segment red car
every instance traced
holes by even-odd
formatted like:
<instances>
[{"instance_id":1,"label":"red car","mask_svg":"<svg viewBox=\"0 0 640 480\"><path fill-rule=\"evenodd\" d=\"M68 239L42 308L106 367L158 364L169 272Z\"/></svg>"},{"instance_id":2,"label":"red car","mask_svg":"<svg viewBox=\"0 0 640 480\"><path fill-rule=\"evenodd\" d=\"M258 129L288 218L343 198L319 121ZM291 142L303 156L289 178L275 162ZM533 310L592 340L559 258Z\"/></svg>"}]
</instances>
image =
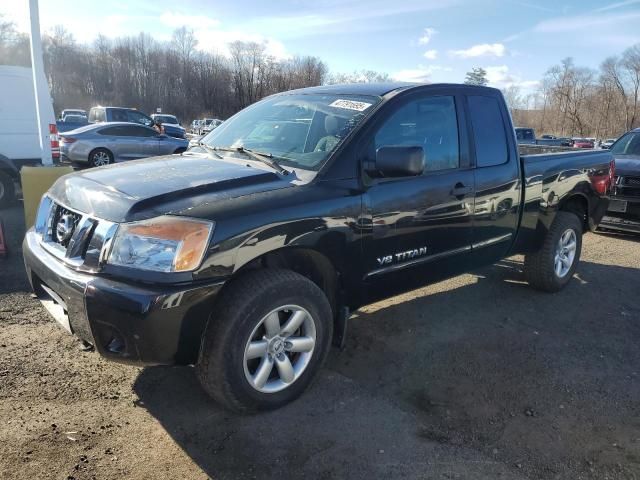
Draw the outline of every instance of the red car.
<instances>
[{"instance_id":1,"label":"red car","mask_svg":"<svg viewBox=\"0 0 640 480\"><path fill-rule=\"evenodd\" d=\"M591 140L578 138L573 140L573 147L578 148L587 148L592 149L594 148L594 144Z\"/></svg>"}]
</instances>

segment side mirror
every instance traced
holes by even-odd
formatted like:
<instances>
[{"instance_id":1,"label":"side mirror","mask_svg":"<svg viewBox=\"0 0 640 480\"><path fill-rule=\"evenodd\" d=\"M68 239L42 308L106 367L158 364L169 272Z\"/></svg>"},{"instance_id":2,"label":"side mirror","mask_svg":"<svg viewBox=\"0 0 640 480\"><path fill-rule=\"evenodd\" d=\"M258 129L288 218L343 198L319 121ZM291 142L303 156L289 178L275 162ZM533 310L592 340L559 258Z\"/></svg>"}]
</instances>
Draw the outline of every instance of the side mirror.
<instances>
[{"instance_id":1,"label":"side mirror","mask_svg":"<svg viewBox=\"0 0 640 480\"><path fill-rule=\"evenodd\" d=\"M376 152L375 162L371 162L365 167L368 174L373 177L378 178L407 177L421 175L425 169L424 155L424 149L420 146L382 146Z\"/></svg>"}]
</instances>

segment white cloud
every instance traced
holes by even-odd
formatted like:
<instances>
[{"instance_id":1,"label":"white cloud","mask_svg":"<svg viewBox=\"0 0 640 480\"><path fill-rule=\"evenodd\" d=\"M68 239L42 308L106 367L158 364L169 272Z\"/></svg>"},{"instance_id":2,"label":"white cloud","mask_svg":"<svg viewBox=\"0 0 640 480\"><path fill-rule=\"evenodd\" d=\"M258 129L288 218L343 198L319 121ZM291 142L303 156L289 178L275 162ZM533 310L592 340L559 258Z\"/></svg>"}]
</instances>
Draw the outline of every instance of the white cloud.
<instances>
[{"instance_id":1,"label":"white cloud","mask_svg":"<svg viewBox=\"0 0 640 480\"><path fill-rule=\"evenodd\" d=\"M430 60L434 60L437 58L438 52L437 50L433 49L426 51L423 56L428 59Z\"/></svg>"},{"instance_id":2,"label":"white cloud","mask_svg":"<svg viewBox=\"0 0 640 480\"><path fill-rule=\"evenodd\" d=\"M434 28L428 27L424 29L423 34L418 40L418 44L423 45L427 45L431 40L434 35L438 33Z\"/></svg>"},{"instance_id":3,"label":"white cloud","mask_svg":"<svg viewBox=\"0 0 640 480\"><path fill-rule=\"evenodd\" d=\"M396 81L423 83L429 83L434 72L439 71L451 71L451 68L437 65L424 66L420 65L418 68L401 70L391 75L392 79Z\"/></svg>"},{"instance_id":4,"label":"white cloud","mask_svg":"<svg viewBox=\"0 0 640 480\"><path fill-rule=\"evenodd\" d=\"M486 56L503 57L506 52L505 46L501 43L495 43L493 44L479 44L463 50L456 50L450 51L450 55L461 58L473 58Z\"/></svg>"},{"instance_id":5,"label":"white cloud","mask_svg":"<svg viewBox=\"0 0 640 480\"><path fill-rule=\"evenodd\" d=\"M517 86L526 92L534 90L539 86L539 81L535 80L524 80L519 75L512 73L507 65L502 65L498 66L489 66L484 68L487 73L486 76L490 86L502 89L513 86Z\"/></svg>"},{"instance_id":6,"label":"white cloud","mask_svg":"<svg viewBox=\"0 0 640 480\"><path fill-rule=\"evenodd\" d=\"M165 25L174 28L178 28L184 26L195 29L213 28L218 26L221 22L219 20L202 15L188 15L170 11L166 11L160 15L160 21Z\"/></svg>"}]
</instances>

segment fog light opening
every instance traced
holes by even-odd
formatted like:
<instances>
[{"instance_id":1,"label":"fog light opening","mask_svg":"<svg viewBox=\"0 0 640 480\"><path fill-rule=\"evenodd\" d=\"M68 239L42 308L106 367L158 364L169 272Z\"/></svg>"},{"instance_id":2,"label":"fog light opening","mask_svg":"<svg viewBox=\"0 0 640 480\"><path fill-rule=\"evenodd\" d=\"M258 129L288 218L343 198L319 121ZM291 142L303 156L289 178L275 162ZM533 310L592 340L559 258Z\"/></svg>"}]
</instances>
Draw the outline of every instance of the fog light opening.
<instances>
[{"instance_id":1,"label":"fog light opening","mask_svg":"<svg viewBox=\"0 0 640 480\"><path fill-rule=\"evenodd\" d=\"M121 354L125 348L125 344L123 340L119 335L114 333L111 339L106 346L106 350L112 353Z\"/></svg>"}]
</instances>

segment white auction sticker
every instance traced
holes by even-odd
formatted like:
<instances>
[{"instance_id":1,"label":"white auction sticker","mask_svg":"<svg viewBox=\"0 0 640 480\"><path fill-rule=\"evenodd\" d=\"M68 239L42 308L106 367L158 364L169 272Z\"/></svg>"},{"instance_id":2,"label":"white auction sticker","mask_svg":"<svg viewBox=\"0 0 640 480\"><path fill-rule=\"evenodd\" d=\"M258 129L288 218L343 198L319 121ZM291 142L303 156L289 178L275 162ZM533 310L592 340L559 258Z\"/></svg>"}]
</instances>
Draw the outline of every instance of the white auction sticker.
<instances>
[{"instance_id":1,"label":"white auction sticker","mask_svg":"<svg viewBox=\"0 0 640 480\"><path fill-rule=\"evenodd\" d=\"M341 99L335 101L328 106L333 107L346 109L360 111L360 112L365 110L373 104L370 103Z\"/></svg>"}]
</instances>

